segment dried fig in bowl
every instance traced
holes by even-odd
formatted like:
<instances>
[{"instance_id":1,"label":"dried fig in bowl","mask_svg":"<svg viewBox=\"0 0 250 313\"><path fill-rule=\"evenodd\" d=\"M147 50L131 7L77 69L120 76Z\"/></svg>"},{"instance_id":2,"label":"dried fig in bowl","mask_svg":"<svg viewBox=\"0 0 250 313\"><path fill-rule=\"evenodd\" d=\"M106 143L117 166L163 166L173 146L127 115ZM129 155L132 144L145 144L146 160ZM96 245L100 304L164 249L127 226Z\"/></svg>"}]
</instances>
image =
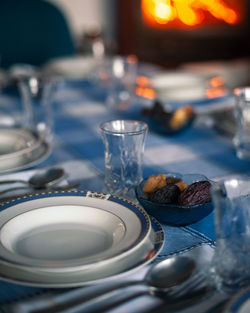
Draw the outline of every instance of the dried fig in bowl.
<instances>
[{"instance_id":1,"label":"dried fig in bowl","mask_svg":"<svg viewBox=\"0 0 250 313\"><path fill-rule=\"evenodd\" d=\"M211 196L210 192L211 184L209 181L205 180L203 181L198 181L191 184L180 193L179 199L178 201L180 205L184 205L188 206L209 202L211 201Z\"/></svg>"},{"instance_id":2,"label":"dried fig in bowl","mask_svg":"<svg viewBox=\"0 0 250 313\"><path fill-rule=\"evenodd\" d=\"M179 188L175 185L173 184L169 184L159 189L154 192L149 194L148 199L151 201L163 204L177 203L178 202L178 198L180 194L181 193Z\"/></svg>"}]
</instances>

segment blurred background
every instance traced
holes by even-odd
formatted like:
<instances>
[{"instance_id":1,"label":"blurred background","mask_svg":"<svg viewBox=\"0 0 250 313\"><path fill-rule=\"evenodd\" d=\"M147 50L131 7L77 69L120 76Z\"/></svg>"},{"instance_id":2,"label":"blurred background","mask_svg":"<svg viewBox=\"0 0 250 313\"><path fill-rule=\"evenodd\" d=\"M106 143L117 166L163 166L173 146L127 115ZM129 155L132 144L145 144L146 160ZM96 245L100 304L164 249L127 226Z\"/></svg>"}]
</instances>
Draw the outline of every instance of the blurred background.
<instances>
[{"instance_id":1,"label":"blurred background","mask_svg":"<svg viewBox=\"0 0 250 313\"><path fill-rule=\"evenodd\" d=\"M1 0L0 5L0 66L4 69L10 68L13 64L24 63L38 66L42 66L55 59L69 57L84 57L88 56L100 58L110 55L136 55L140 62L152 63L166 69L179 69L208 76L219 75L228 87L232 88L249 82L250 30L250 0L118 0L46 0ZM80 64L75 59L74 64L75 77L80 67L85 68L86 60ZM67 66L73 68L73 63L64 63L59 66ZM215 80L216 85L222 83Z\"/></svg>"},{"instance_id":2,"label":"blurred background","mask_svg":"<svg viewBox=\"0 0 250 313\"><path fill-rule=\"evenodd\" d=\"M63 14L72 36L75 52L71 49L61 54L83 53L88 51L87 39L92 39L101 36L105 42L106 52L125 54L136 54L140 60L157 63L166 66L175 66L185 62L216 60L225 60L245 57L249 57L250 53L249 35L250 31L250 7L249 0L195 0L191 1L161 0L70 0L47 0L52 4ZM41 1L35 0L31 1L25 0L20 1L10 0L2 0L0 14L5 35L1 35L10 47L10 42L15 45L16 51L22 49L17 44L15 34L19 38L23 36L22 31L21 19L31 14L31 7L39 6ZM44 35L53 37L49 32L49 20L45 18L47 12L40 11L40 18L43 22L40 33L34 34L38 37ZM2 67L7 65L2 51ZM57 19L55 17L53 28L57 28L56 23ZM41 55L44 49L40 49ZM0 51L5 49L1 46ZM35 33L35 28L31 30Z\"/></svg>"},{"instance_id":3,"label":"blurred background","mask_svg":"<svg viewBox=\"0 0 250 313\"><path fill-rule=\"evenodd\" d=\"M122 54L135 53L141 60L159 63L165 65L173 65L181 62L217 59L227 59L245 57L250 56L250 44L249 40L250 30L250 5L248 0L225 0L221 1L207 0L202 1L138 0L121 0L117 1L111 0L49 0L62 10L66 16L78 47L85 33L99 29L110 47ZM194 2L195 10L188 5Z\"/></svg>"},{"instance_id":4,"label":"blurred background","mask_svg":"<svg viewBox=\"0 0 250 313\"><path fill-rule=\"evenodd\" d=\"M138 0L75 0L71 1L63 0L50 0L64 12L68 20L76 42L80 42L84 33L97 29L101 30L107 42L120 53L125 54L134 53L142 60L159 63L165 65L173 65L182 62L245 57L250 55L250 45L249 41L250 27L250 5L248 0L225 0L221 1L207 0L202 1ZM190 8L190 2L195 2L196 10Z\"/></svg>"}]
</instances>

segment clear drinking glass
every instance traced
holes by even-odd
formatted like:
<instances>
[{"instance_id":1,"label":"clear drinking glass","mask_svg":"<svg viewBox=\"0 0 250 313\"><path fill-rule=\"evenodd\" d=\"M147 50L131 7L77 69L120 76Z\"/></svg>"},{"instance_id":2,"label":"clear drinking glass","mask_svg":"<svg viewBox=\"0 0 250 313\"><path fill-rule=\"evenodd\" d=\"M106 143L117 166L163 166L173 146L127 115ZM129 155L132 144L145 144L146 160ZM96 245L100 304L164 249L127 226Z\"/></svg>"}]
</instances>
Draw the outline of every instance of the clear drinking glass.
<instances>
[{"instance_id":1,"label":"clear drinking glass","mask_svg":"<svg viewBox=\"0 0 250 313\"><path fill-rule=\"evenodd\" d=\"M126 110L130 107L133 100L134 94L134 90L136 85L137 71L137 57L134 55L130 55L125 57L117 56L107 61L107 81L108 93L106 103L109 109L118 110Z\"/></svg>"},{"instance_id":2,"label":"clear drinking glass","mask_svg":"<svg viewBox=\"0 0 250 313\"><path fill-rule=\"evenodd\" d=\"M18 88L12 81L8 80L1 88L0 93L0 128L13 127L19 128L23 127L27 127L28 123L27 118L27 113L23 104L20 100L20 93Z\"/></svg>"},{"instance_id":3,"label":"clear drinking glass","mask_svg":"<svg viewBox=\"0 0 250 313\"><path fill-rule=\"evenodd\" d=\"M218 289L227 293L232 293L245 286L250 283L250 177L237 177L237 176L220 181L212 186L212 199L214 204L215 216L216 246L214 255L211 266L211 271L212 277Z\"/></svg>"},{"instance_id":4,"label":"clear drinking glass","mask_svg":"<svg viewBox=\"0 0 250 313\"><path fill-rule=\"evenodd\" d=\"M130 120L112 120L104 123L100 125L101 132L105 148L105 184L107 192L129 198L134 198L134 188L142 181L142 165L144 150L145 140L148 129L148 127L146 123L140 121Z\"/></svg>"},{"instance_id":5,"label":"clear drinking glass","mask_svg":"<svg viewBox=\"0 0 250 313\"><path fill-rule=\"evenodd\" d=\"M20 79L18 82L23 103L26 109L27 115L28 124L31 129L38 133L41 138L49 142L52 140L53 134L53 120L52 105L53 97L57 87L56 79L47 79L39 77L35 75L24 79Z\"/></svg>"},{"instance_id":6,"label":"clear drinking glass","mask_svg":"<svg viewBox=\"0 0 250 313\"><path fill-rule=\"evenodd\" d=\"M237 122L237 129L234 139L233 137L233 142L235 147L237 156L242 159L250 159L250 87L244 87L242 88L237 88L234 90L235 100L235 114Z\"/></svg>"}]
</instances>

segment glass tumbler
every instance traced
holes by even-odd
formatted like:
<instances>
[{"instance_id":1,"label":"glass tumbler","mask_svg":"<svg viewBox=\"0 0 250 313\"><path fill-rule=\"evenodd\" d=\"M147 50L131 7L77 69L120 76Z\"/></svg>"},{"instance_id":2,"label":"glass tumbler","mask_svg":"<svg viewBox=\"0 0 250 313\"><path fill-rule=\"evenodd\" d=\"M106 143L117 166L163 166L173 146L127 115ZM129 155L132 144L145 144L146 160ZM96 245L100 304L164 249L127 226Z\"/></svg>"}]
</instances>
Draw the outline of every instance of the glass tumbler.
<instances>
[{"instance_id":1,"label":"glass tumbler","mask_svg":"<svg viewBox=\"0 0 250 313\"><path fill-rule=\"evenodd\" d=\"M52 141L53 135L53 112L52 108L54 95L56 91L57 87L57 79L43 79L35 75L24 79L20 79L18 83L23 103L26 108L26 112L28 112L28 119L27 117L29 127L34 131L39 134L40 138L48 142Z\"/></svg>"},{"instance_id":2,"label":"glass tumbler","mask_svg":"<svg viewBox=\"0 0 250 313\"><path fill-rule=\"evenodd\" d=\"M106 102L107 107L112 110L119 110L124 111L128 109L131 105L134 99L134 90L136 85L137 73L137 57L134 55L130 55L125 57L117 56L112 59L108 62L107 77L108 84L107 88L108 92Z\"/></svg>"},{"instance_id":3,"label":"glass tumbler","mask_svg":"<svg viewBox=\"0 0 250 313\"><path fill-rule=\"evenodd\" d=\"M134 190L135 186L141 182L142 178L142 165L146 135L148 130L148 125L144 122L133 120L111 120L100 125L101 132L105 148L105 183L106 191L110 193L132 199L135 195Z\"/></svg>"},{"instance_id":4,"label":"glass tumbler","mask_svg":"<svg viewBox=\"0 0 250 313\"><path fill-rule=\"evenodd\" d=\"M24 128L28 127L28 113L22 101L20 101L20 92L18 88L15 83L9 80L1 86L0 95L0 128L12 127L15 128Z\"/></svg>"},{"instance_id":5,"label":"glass tumbler","mask_svg":"<svg viewBox=\"0 0 250 313\"><path fill-rule=\"evenodd\" d=\"M220 181L212 185L212 200L214 205L215 215L216 246L214 256L211 265L211 272L213 280L220 291L230 294L247 285L250 283L250 196L250 177L241 177L236 176Z\"/></svg>"},{"instance_id":6,"label":"glass tumbler","mask_svg":"<svg viewBox=\"0 0 250 313\"><path fill-rule=\"evenodd\" d=\"M237 124L237 128L236 133L233 139L233 143L235 147L237 156L242 159L250 159L250 87L244 87L242 88L237 88L234 90L235 100L235 113Z\"/></svg>"}]
</instances>

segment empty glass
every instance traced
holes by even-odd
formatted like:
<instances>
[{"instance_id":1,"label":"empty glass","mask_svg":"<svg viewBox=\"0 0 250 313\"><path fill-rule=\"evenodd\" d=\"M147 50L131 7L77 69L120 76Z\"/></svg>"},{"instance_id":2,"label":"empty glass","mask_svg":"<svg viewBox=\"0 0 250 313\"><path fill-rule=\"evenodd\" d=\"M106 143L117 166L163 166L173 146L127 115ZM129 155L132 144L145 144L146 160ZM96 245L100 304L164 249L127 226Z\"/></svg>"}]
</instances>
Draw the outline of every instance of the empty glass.
<instances>
[{"instance_id":1,"label":"empty glass","mask_svg":"<svg viewBox=\"0 0 250 313\"><path fill-rule=\"evenodd\" d=\"M0 97L0 128L12 127L16 127L18 128L23 127L27 127L27 113L23 104L20 100L20 95L18 87L14 83L7 79L2 86L1 84Z\"/></svg>"},{"instance_id":2,"label":"empty glass","mask_svg":"<svg viewBox=\"0 0 250 313\"><path fill-rule=\"evenodd\" d=\"M237 88L234 90L235 98L235 114L237 122L237 129L234 139L233 137L233 142L236 149L236 153L239 158L244 159L250 159L250 87L245 87L241 88Z\"/></svg>"},{"instance_id":3,"label":"empty glass","mask_svg":"<svg viewBox=\"0 0 250 313\"><path fill-rule=\"evenodd\" d=\"M129 198L134 198L134 188L142 181L142 165L144 150L145 139L148 128L147 124L141 121L129 120L112 120L104 123L100 125L101 132L105 148L105 184L107 192Z\"/></svg>"},{"instance_id":4,"label":"empty glass","mask_svg":"<svg viewBox=\"0 0 250 313\"><path fill-rule=\"evenodd\" d=\"M117 56L107 61L107 75L108 85L107 83L108 91L108 95L106 101L108 108L118 110L125 110L129 108L133 100L134 95L134 91L136 83L137 73L137 59L135 55L130 55L126 57Z\"/></svg>"},{"instance_id":5,"label":"empty glass","mask_svg":"<svg viewBox=\"0 0 250 313\"><path fill-rule=\"evenodd\" d=\"M52 105L52 101L57 85L55 80L51 79L41 78L37 75L33 75L24 79L19 79L18 84L20 89L22 100L24 104L27 113L28 126L33 130L38 133L41 138L47 141L51 141L53 136L53 122Z\"/></svg>"},{"instance_id":6,"label":"empty glass","mask_svg":"<svg viewBox=\"0 0 250 313\"><path fill-rule=\"evenodd\" d=\"M212 186L212 199L214 204L215 216L216 242L215 254L214 255L211 266L211 274L218 289L227 293L231 293L250 283L250 196L250 177L243 178L237 177L232 177L217 183Z\"/></svg>"}]
</instances>

